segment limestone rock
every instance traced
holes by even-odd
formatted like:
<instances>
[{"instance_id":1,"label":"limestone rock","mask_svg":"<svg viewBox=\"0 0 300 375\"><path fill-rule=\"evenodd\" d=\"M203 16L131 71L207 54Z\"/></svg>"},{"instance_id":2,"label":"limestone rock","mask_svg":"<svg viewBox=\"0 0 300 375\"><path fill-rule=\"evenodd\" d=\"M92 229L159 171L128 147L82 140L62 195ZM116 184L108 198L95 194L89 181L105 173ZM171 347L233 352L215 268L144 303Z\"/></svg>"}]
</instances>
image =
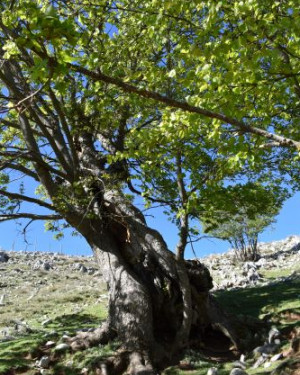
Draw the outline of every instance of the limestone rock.
<instances>
[{"instance_id":1,"label":"limestone rock","mask_svg":"<svg viewBox=\"0 0 300 375\"><path fill-rule=\"evenodd\" d=\"M55 346L57 344L53 341L48 341L45 343L45 347L50 348Z\"/></svg>"},{"instance_id":2,"label":"limestone rock","mask_svg":"<svg viewBox=\"0 0 300 375\"><path fill-rule=\"evenodd\" d=\"M275 353L278 348L278 345L274 344L267 344L258 347L253 350L254 355L255 354L265 354L267 355Z\"/></svg>"},{"instance_id":3,"label":"limestone rock","mask_svg":"<svg viewBox=\"0 0 300 375\"><path fill-rule=\"evenodd\" d=\"M5 252L1 251L0 254L0 263L4 263L8 262L8 261L10 258Z\"/></svg>"},{"instance_id":4,"label":"limestone rock","mask_svg":"<svg viewBox=\"0 0 300 375\"><path fill-rule=\"evenodd\" d=\"M274 342L274 340L280 337L280 332L276 327L272 327L270 331L269 330L268 338L268 342L270 343Z\"/></svg>"},{"instance_id":5,"label":"limestone rock","mask_svg":"<svg viewBox=\"0 0 300 375\"><path fill-rule=\"evenodd\" d=\"M243 369L237 368L233 368L230 373L230 375L248 375L247 372L246 373Z\"/></svg>"},{"instance_id":6,"label":"limestone rock","mask_svg":"<svg viewBox=\"0 0 300 375\"><path fill-rule=\"evenodd\" d=\"M240 361L236 361L233 363L234 367L239 368L245 370L246 368L246 364Z\"/></svg>"},{"instance_id":7,"label":"limestone rock","mask_svg":"<svg viewBox=\"0 0 300 375\"><path fill-rule=\"evenodd\" d=\"M6 295L4 294L0 296L0 306L4 306L6 301Z\"/></svg>"},{"instance_id":8,"label":"limestone rock","mask_svg":"<svg viewBox=\"0 0 300 375\"><path fill-rule=\"evenodd\" d=\"M274 362L283 358L283 353L279 353L273 356L272 357L270 360L270 362Z\"/></svg>"},{"instance_id":9,"label":"limestone rock","mask_svg":"<svg viewBox=\"0 0 300 375\"><path fill-rule=\"evenodd\" d=\"M259 367L266 361L266 357L262 356L260 356L257 360L252 367L254 369L258 368Z\"/></svg>"},{"instance_id":10,"label":"limestone rock","mask_svg":"<svg viewBox=\"0 0 300 375\"><path fill-rule=\"evenodd\" d=\"M70 345L69 345L65 343L60 343L62 344L59 344L53 349L57 352L64 352L69 350L70 349Z\"/></svg>"},{"instance_id":11,"label":"limestone rock","mask_svg":"<svg viewBox=\"0 0 300 375\"><path fill-rule=\"evenodd\" d=\"M50 364L50 357L48 356L43 356L38 362L38 366L42 368L48 368Z\"/></svg>"},{"instance_id":12,"label":"limestone rock","mask_svg":"<svg viewBox=\"0 0 300 375\"><path fill-rule=\"evenodd\" d=\"M218 375L218 369L214 367L210 368L209 368L207 372L207 375Z\"/></svg>"}]
</instances>

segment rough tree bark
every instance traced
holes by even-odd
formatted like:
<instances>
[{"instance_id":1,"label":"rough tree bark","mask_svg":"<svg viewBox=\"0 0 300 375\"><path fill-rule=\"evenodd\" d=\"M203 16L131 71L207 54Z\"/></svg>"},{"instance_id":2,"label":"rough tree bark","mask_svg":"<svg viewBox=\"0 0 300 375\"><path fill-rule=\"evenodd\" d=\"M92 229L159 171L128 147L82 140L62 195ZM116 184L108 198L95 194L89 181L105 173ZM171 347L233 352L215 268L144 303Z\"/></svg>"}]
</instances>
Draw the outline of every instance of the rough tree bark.
<instances>
[{"instance_id":1,"label":"rough tree bark","mask_svg":"<svg viewBox=\"0 0 300 375\"><path fill-rule=\"evenodd\" d=\"M122 361L115 361L108 364L108 372L113 374L125 372L132 375L153 374L177 358L179 352L193 342L205 344L206 336L218 332L224 336L238 349L244 349L249 328L233 320L222 311L209 293L212 286L212 280L206 267L196 261L178 260L168 249L160 234L147 226L142 214L117 191L109 190L102 195L102 218L91 223L82 221L78 228L87 240L92 248L108 286L109 294L108 320L101 328L91 335L83 334L73 338L71 344L74 350L82 349L91 344L102 342L103 343L116 336L124 348ZM73 214L72 225L77 226Z\"/></svg>"}]
</instances>

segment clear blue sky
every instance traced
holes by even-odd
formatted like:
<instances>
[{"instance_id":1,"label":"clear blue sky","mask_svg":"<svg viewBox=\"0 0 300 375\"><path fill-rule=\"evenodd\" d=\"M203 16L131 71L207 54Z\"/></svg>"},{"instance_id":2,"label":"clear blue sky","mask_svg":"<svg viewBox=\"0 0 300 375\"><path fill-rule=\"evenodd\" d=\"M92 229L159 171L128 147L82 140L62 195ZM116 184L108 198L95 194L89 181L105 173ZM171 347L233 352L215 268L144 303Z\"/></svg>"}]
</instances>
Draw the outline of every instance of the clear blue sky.
<instances>
[{"instance_id":1,"label":"clear blue sky","mask_svg":"<svg viewBox=\"0 0 300 375\"><path fill-rule=\"evenodd\" d=\"M37 222L30 225L27 231L27 236L28 245L24 241L24 237L22 234L22 227L20 227L13 222L0 223L0 247L5 250L47 251L60 252L77 255L92 255L91 251L85 240L79 237L72 237L68 232L64 239L59 241L53 239L53 234L45 232L44 227L42 222ZM297 194L288 200L277 218L277 222L272 230L268 227L260 237L260 241L266 241L279 240L293 234L300 235L300 193ZM159 209L149 211L152 216L147 218L148 224L162 233L170 249L174 250L177 240L177 231L173 224L171 224ZM194 244L195 251L198 257L201 257L211 253L216 253L225 252L229 247L228 242L217 240L202 240ZM187 249L186 258L190 258L194 257L191 249Z\"/></svg>"}]
</instances>

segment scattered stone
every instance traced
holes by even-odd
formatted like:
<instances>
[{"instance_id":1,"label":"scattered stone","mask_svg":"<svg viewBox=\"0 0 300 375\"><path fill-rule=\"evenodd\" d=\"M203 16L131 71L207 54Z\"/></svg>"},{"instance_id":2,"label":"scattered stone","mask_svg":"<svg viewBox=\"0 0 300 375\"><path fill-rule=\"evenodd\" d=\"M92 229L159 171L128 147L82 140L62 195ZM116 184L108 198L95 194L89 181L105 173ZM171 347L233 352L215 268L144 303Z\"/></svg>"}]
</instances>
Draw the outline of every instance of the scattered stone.
<instances>
[{"instance_id":1,"label":"scattered stone","mask_svg":"<svg viewBox=\"0 0 300 375\"><path fill-rule=\"evenodd\" d=\"M238 262L235 260L235 253L232 249L225 254L215 255L211 255L200 260L208 267L214 280L218 280L211 291L238 288L245 288L256 285L269 286L276 285L283 282L290 282L299 277L299 273L295 272L287 277L280 277L273 281L267 280L262 277L258 270L268 270L273 268L280 269L282 265L286 268L292 268L296 264L300 262L300 236L291 236L281 241L275 241L267 243L258 243L258 250L261 255L256 262ZM277 338L273 338L273 342Z\"/></svg>"},{"instance_id":2,"label":"scattered stone","mask_svg":"<svg viewBox=\"0 0 300 375\"><path fill-rule=\"evenodd\" d=\"M52 264L50 262L43 260L40 259L38 260L34 263L33 268L35 270L43 270L48 271L54 268Z\"/></svg>"},{"instance_id":3,"label":"scattered stone","mask_svg":"<svg viewBox=\"0 0 300 375\"><path fill-rule=\"evenodd\" d=\"M64 334L61 339L63 341L67 341L71 338L68 334Z\"/></svg>"},{"instance_id":4,"label":"scattered stone","mask_svg":"<svg viewBox=\"0 0 300 375\"><path fill-rule=\"evenodd\" d=\"M214 367L210 368L209 368L207 372L207 375L218 375L218 369Z\"/></svg>"},{"instance_id":5,"label":"scattered stone","mask_svg":"<svg viewBox=\"0 0 300 375\"><path fill-rule=\"evenodd\" d=\"M1 340L2 341L12 341L16 339L16 337L8 334L4 336Z\"/></svg>"},{"instance_id":6,"label":"scattered stone","mask_svg":"<svg viewBox=\"0 0 300 375\"><path fill-rule=\"evenodd\" d=\"M258 368L259 367L266 361L266 357L262 356L260 356L257 360L252 367L254 369Z\"/></svg>"},{"instance_id":7,"label":"scattered stone","mask_svg":"<svg viewBox=\"0 0 300 375\"><path fill-rule=\"evenodd\" d=\"M48 270L53 269L53 265L48 262L43 262L42 266L41 268L46 271L50 271Z\"/></svg>"},{"instance_id":8,"label":"scattered stone","mask_svg":"<svg viewBox=\"0 0 300 375\"><path fill-rule=\"evenodd\" d=\"M41 326L46 326L51 323L52 323L52 320L50 319L48 319L46 320L41 323L43 325Z\"/></svg>"},{"instance_id":9,"label":"scattered stone","mask_svg":"<svg viewBox=\"0 0 300 375\"><path fill-rule=\"evenodd\" d=\"M236 361L233 363L234 367L239 368L245 370L246 368L246 364L240 361Z\"/></svg>"},{"instance_id":10,"label":"scattered stone","mask_svg":"<svg viewBox=\"0 0 300 375\"><path fill-rule=\"evenodd\" d=\"M33 330L31 329L26 321L15 321L15 325L14 327L15 331L19 334L24 334L33 332Z\"/></svg>"},{"instance_id":11,"label":"scattered stone","mask_svg":"<svg viewBox=\"0 0 300 375\"><path fill-rule=\"evenodd\" d=\"M4 294L0 296L0 306L4 306L5 305L6 295Z\"/></svg>"},{"instance_id":12,"label":"scattered stone","mask_svg":"<svg viewBox=\"0 0 300 375\"><path fill-rule=\"evenodd\" d=\"M264 368L269 368L272 364L272 363L268 361L269 362L265 362L264 364Z\"/></svg>"},{"instance_id":13,"label":"scattered stone","mask_svg":"<svg viewBox=\"0 0 300 375\"><path fill-rule=\"evenodd\" d=\"M243 369L237 368L233 368L230 373L230 375L248 375L247 372L246 373Z\"/></svg>"},{"instance_id":14,"label":"scattered stone","mask_svg":"<svg viewBox=\"0 0 300 375\"><path fill-rule=\"evenodd\" d=\"M268 334L268 342L270 343L274 342L274 340L279 338L280 334L280 332L276 327L272 327Z\"/></svg>"},{"instance_id":15,"label":"scattered stone","mask_svg":"<svg viewBox=\"0 0 300 375\"><path fill-rule=\"evenodd\" d=\"M56 344L56 342L52 341L48 341L45 343L45 347L48 348L54 347Z\"/></svg>"},{"instance_id":16,"label":"scattered stone","mask_svg":"<svg viewBox=\"0 0 300 375\"><path fill-rule=\"evenodd\" d=\"M38 362L38 366L44 368L48 368L50 364L50 357L48 356L43 356Z\"/></svg>"},{"instance_id":17,"label":"scattered stone","mask_svg":"<svg viewBox=\"0 0 300 375\"><path fill-rule=\"evenodd\" d=\"M80 271L78 272L86 273L88 270L86 266L84 264L80 263L75 263L74 265L74 269Z\"/></svg>"},{"instance_id":18,"label":"scattered stone","mask_svg":"<svg viewBox=\"0 0 300 375\"><path fill-rule=\"evenodd\" d=\"M265 345L257 347L253 350L253 353L256 354L267 354L267 355L275 353L278 348L278 345L274 344L265 344Z\"/></svg>"},{"instance_id":19,"label":"scattered stone","mask_svg":"<svg viewBox=\"0 0 300 375\"><path fill-rule=\"evenodd\" d=\"M5 252L1 251L0 254L0 263L4 262L3 263L9 262L8 261L10 258Z\"/></svg>"},{"instance_id":20,"label":"scattered stone","mask_svg":"<svg viewBox=\"0 0 300 375\"><path fill-rule=\"evenodd\" d=\"M53 349L57 352L61 352L68 351L70 349L70 345L69 345L65 343L60 343L62 344L59 344Z\"/></svg>"},{"instance_id":21,"label":"scattered stone","mask_svg":"<svg viewBox=\"0 0 300 375\"><path fill-rule=\"evenodd\" d=\"M270 362L274 362L283 358L283 353L279 353L271 357Z\"/></svg>"},{"instance_id":22,"label":"scattered stone","mask_svg":"<svg viewBox=\"0 0 300 375\"><path fill-rule=\"evenodd\" d=\"M256 262L256 266L261 267L265 266L267 263L268 262L266 258L263 257L261 258Z\"/></svg>"}]
</instances>

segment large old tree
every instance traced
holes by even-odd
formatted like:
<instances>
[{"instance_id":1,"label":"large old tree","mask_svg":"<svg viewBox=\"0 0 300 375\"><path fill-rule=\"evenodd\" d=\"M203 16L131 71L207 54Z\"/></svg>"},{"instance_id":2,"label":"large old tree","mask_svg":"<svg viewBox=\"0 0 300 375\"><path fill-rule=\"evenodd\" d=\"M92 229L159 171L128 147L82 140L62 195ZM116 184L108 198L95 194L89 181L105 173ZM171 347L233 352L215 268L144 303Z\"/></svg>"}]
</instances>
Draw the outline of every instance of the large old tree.
<instances>
[{"instance_id":1,"label":"large old tree","mask_svg":"<svg viewBox=\"0 0 300 375\"><path fill-rule=\"evenodd\" d=\"M193 340L205 344L207 335L219 331L239 349L246 345L248 330L239 331L240 327L223 314L209 295L211 281L208 271L198 263L184 261L183 256L188 234L188 218L197 210L206 208L196 192L203 184L206 188L247 168L258 174L264 163L276 163L281 172L293 177L297 167L297 152L300 147L299 123L300 89L298 78L300 66L298 8L290 1L242 1L202 3L197 1L183 2L157 0L141 1L76 1L4 0L1 4L0 34L1 126L0 155L1 177L1 220L24 218L31 220L49 220L53 228L62 220L80 233L90 245L98 261L109 288L109 310L107 323L90 337L73 340L73 350L98 340L103 342L117 336L127 351L113 372L128 370L130 374L153 374ZM179 222L180 238L176 255L169 251L161 235L147 226L144 216L125 194L129 191L143 194L148 202L158 202L169 207ZM36 182L36 194L29 194L26 181L18 190L13 190L20 177ZM39 210L27 210L28 204L38 206Z\"/></svg>"}]
</instances>

